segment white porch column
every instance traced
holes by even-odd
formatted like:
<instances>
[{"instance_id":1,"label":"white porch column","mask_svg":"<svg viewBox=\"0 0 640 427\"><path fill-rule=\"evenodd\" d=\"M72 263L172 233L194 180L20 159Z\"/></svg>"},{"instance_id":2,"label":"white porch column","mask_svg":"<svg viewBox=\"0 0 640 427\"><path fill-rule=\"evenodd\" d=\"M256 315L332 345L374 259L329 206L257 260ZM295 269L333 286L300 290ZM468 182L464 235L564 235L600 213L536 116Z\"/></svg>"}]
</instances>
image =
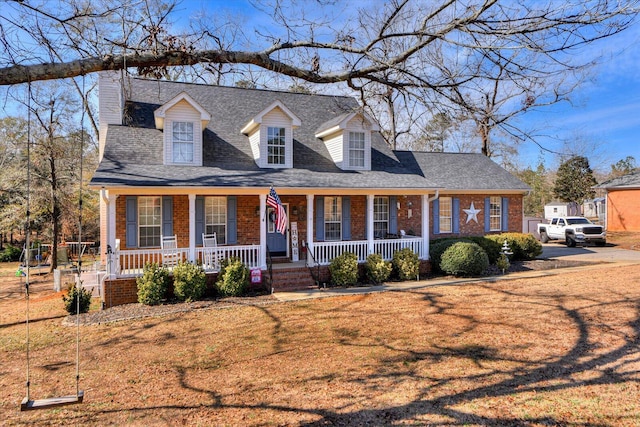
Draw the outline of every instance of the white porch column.
<instances>
[{"instance_id":1,"label":"white porch column","mask_svg":"<svg viewBox=\"0 0 640 427\"><path fill-rule=\"evenodd\" d=\"M101 248L101 260L104 260L107 271L111 278L115 277L116 271L115 258L114 253L116 249L116 202L118 195L111 192L103 188L100 193L101 197L101 215L104 215L104 229L101 228ZM107 255L108 247L111 247L111 254Z\"/></svg>"},{"instance_id":2,"label":"white porch column","mask_svg":"<svg viewBox=\"0 0 640 427\"><path fill-rule=\"evenodd\" d=\"M260 258L261 270L267 270L267 240L266 217L266 204L267 194L259 194L260 218Z\"/></svg>"},{"instance_id":3,"label":"white porch column","mask_svg":"<svg viewBox=\"0 0 640 427\"><path fill-rule=\"evenodd\" d=\"M196 260L196 252L195 248L196 244L196 225L195 227L196 219L196 194L188 194L189 208L189 260L194 264Z\"/></svg>"},{"instance_id":4,"label":"white porch column","mask_svg":"<svg viewBox=\"0 0 640 427\"><path fill-rule=\"evenodd\" d=\"M313 253L314 247L313 241L314 239L313 235L314 227L314 194L307 194L307 219L306 217L307 225L307 262L310 267L314 265L313 259L310 254Z\"/></svg>"},{"instance_id":5,"label":"white porch column","mask_svg":"<svg viewBox=\"0 0 640 427\"><path fill-rule=\"evenodd\" d=\"M419 255L421 259L426 260L430 259L429 252L430 221L429 201L428 195L422 195L421 198L422 205L421 209L422 215L422 233L423 245L422 243L423 253Z\"/></svg>"},{"instance_id":6,"label":"white porch column","mask_svg":"<svg viewBox=\"0 0 640 427\"><path fill-rule=\"evenodd\" d=\"M368 248L368 254L373 254L375 249L374 244L374 223L373 219L374 205L374 195L366 195L366 224Z\"/></svg>"}]
</instances>

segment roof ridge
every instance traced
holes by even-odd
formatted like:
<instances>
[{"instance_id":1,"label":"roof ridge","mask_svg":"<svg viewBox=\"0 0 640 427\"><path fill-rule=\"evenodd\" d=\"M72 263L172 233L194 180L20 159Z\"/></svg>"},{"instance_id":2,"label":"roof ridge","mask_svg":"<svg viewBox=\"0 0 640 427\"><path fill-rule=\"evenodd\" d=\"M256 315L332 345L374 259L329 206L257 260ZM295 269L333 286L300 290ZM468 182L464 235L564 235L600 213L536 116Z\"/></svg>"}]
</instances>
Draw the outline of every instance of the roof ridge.
<instances>
[{"instance_id":1,"label":"roof ridge","mask_svg":"<svg viewBox=\"0 0 640 427\"><path fill-rule=\"evenodd\" d=\"M266 89L258 88L243 88L235 86L221 85L202 83L194 82L174 81L157 79L153 79L137 76L128 76L132 79L144 82L168 84L179 84L200 86L209 87L214 87L237 90L244 91L268 92L305 96L310 96L334 98L342 98L354 100L357 99L353 96L345 95L336 95L317 93L304 93L265 88Z\"/></svg>"}]
</instances>

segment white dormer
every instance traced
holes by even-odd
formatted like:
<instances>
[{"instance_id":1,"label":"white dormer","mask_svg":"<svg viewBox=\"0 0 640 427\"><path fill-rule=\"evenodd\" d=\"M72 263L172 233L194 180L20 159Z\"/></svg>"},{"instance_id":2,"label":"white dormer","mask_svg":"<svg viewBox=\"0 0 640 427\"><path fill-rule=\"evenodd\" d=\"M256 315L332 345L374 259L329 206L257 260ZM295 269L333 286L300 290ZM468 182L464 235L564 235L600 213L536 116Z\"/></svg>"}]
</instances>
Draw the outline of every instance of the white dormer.
<instances>
[{"instance_id":1,"label":"white dormer","mask_svg":"<svg viewBox=\"0 0 640 427\"><path fill-rule=\"evenodd\" d=\"M379 127L371 117L365 113L361 112L352 112L341 115L330 121L323 124L316 132L315 136L323 140L335 164L340 168L344 170L371 170L371 133L375 131L379 131Z\"/></svg>"},{"instance_id":2,"label":"white dormer","mask_svg":"<svg viewBox=\"0 0 640 427\"><path fill-rule=\"evenodd\" d=\"M256 164L262 168L293 168L293 130L301 125L301 120L278 99L255 116L242 128L241 132L249 137L250 144Z\"/></svg>"},{"instance_id":3,"label":"white dormer","mask_svg":"<svg viewBox=\"0 0 640 427\"><path fill-rule=\"evenodd\" d=\"M156 129L163 130L164 138L164 164L191 165L202 166L202 151L203 131L211 118L210 114L186 93L182 92L164 105L154 111Z\"/></svg>"}]
</instances>

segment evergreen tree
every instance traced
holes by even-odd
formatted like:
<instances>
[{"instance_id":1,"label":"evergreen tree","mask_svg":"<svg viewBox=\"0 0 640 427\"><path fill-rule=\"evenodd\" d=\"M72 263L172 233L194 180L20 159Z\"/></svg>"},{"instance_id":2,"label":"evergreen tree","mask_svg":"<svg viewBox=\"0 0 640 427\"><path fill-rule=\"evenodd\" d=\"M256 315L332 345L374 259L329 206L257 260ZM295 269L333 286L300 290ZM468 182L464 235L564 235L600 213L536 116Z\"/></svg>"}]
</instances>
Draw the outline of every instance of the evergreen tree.
<instances>
[{"instance_id":1,"label":"evergreen tree","mask_svg":"<svg viewBox=\"0 0 640 427\"><path fill-rule=\"evenodd\" d=\"M595 194L593 187L597 182L590 167L588 159L582 156L575 156L561 164L558 170L553 192L556 197L565 202L573 202L579 205L587 199L593 198Z\"/></svg>"}]
</instances>

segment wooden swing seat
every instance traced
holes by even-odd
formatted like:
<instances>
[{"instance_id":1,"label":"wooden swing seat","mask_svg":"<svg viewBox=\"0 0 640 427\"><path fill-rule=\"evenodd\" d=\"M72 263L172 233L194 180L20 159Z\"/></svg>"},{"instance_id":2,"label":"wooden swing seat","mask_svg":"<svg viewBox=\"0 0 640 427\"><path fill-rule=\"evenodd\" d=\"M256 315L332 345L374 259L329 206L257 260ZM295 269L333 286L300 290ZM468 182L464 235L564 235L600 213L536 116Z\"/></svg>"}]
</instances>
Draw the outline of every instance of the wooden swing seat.
<instances>
[{"instance_id":1,"label":"wooden swing seat","mask_svg":"<svg viewBox=\"0 0 640 427\"><path fill-rule=\"evenodd\" d=\"M28 400L26 396L21 403L20 411L24 411L42 409L48 409L48 408L81 403L83 403L84 391L80 390L77 395L64 396L60 397L55 397L44 399L32 400Z\"/></svg>"}]
</instances>

